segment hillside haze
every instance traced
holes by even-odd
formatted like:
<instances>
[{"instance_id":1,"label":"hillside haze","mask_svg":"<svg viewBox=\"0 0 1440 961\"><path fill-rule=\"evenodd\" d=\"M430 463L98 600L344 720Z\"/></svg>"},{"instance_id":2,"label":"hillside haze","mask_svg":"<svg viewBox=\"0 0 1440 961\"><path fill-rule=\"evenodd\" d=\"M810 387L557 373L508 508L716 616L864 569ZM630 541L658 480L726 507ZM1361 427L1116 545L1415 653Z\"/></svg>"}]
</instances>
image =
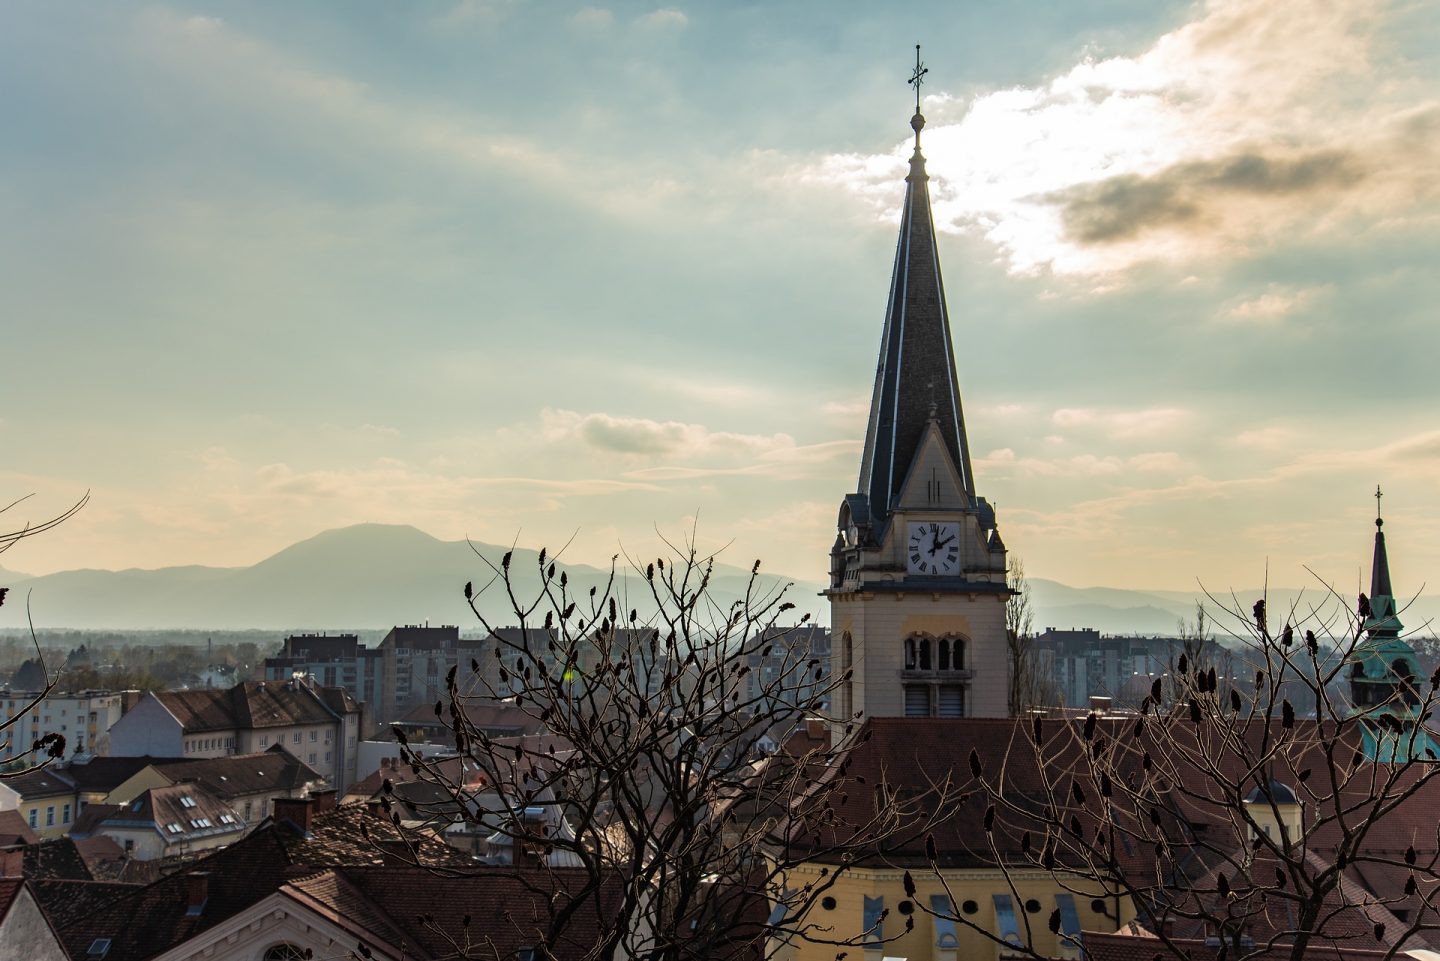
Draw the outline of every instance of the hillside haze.
<instances>
[{"instance_id":1,"label":"hillside haze","mask_svg":"<svg viewBox=\"0 0 1440 961\"><path fill-rule=\"evenodd\" d=\"M0 608L0 630L24 629L27 592L37 629L162 629L311 631L384 628L405 623L458 624L463 630L480 627L463 599L462 586L470 580L479 591L492 577L506 546L440 540L411 526L364 524L322 532L248 567L225 568L189 566L144 570L72 570L32 578L9 570L0 574L0 585L14 588L9 602ZM1180 620L1193 620L1196 592L1138 591L1101 587L1077 588L1034 576L1030 582L1035 630L1091 627L1106 633L1174 635ZM821 623L829 623L822 583L764 573L761 584L770 589L793 582L786 599L795 604L794 618L810 612ZM712 583L712 599L726 605L743 596L749 569L717 563ZM1400 614L1407 628L1429 634L1427 623L1440 618L1440 598L1421 597ZM557 572L566 571L574 594L584 595L592 585L602 587L609 574L591 565L557 563ZM515 622L499 585L480 595L477 605L497 625ZM1326 600L1320 585L1308 590L1270 589L1270 610L1284 610L1299 597L1306 605ZM520 584L538 585L537 551L517 547L511 564ZM620 587L631 595L625 606L646 610L644 580L622 567ZM1257 589L1235 592L1244 612L1261 592ZM1228 621L1216 617L1222 636ZM1216 593L1228 600L1228 589Z\"/></svg>"},{"instance_id":2,"label":"hillside haze","mask_svg":"<svg viewBox=\"0 0 1440 961\"><path fill-rule=\"evenodd\" d=\"M193 566L124 571L76 570L35 577L12 576L4 583L21 596L28 592L36 627L122 630L204 628L256 628L282 630L328 630L424 623L479 627L464 599L463 584L473 582L478 593L493 577L508 547L467 541L443 541L408 525L364 524L326 531L284 549L252 566L232 568ZM717 563L712 581L712 597L727 604L743 595L749 570ZM585 595L591 586L603 588L610 571L561 561L555 571L568 573L572 594ZM514 623L509 603L498 582L476 600L481 611L499 625ZM533 589L539 585L538 551L516 547L511 563L518 584ZM795 617L822 610L818 583L796 583L787 598L796 605ZM632 571L621 569L620 589L635 596L630 606L644 608L645 582ZM25 627L24 603L0 607L0 629ZM789 581L777 575L762 575L762 582L769 590Z\"/></svg>"}]
</instances>

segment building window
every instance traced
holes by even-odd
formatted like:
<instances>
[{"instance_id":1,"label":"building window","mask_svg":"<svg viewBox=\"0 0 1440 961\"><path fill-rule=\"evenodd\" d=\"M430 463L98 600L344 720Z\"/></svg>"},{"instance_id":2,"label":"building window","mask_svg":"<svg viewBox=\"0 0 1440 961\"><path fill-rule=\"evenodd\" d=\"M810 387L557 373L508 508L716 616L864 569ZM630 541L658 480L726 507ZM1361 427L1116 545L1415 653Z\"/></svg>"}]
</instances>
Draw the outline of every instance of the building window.
<instances>
[{"instance_id":1,"label":"building window","mask_svg":"<svg viewBox=\"0 0 1440 961\"><path fill-rule=\"evenodd\" d=\"M63 805L62 812L62 823L67 824L71 822L71 804L67 803Z\"/></svg>"},{"instance_id":2,"label":"building window","mask_svg":"<svg viewBox=\"0 0 1440 961\"><path fill-rule=\"evenodd\" d=\"M28 818L29 826L32 828L38 828L38 809L33 808L29 811Z\"/></svg>"},{"instance_id":3,"label":"building window","mask_svg":"<svg viewBox=\"0 0 1440 961\"><path fill-rule=\"evenodd\" d=\"M883 926L884 900L883 896L872 898L868 896L863 896L862 911L862 921L863 925L861 937L865 948L869 949L881 947L884 939Z\"/></svg>"},{"instance_id":4,"label":"building window","mask_svg":"<svg viewBox=\"0 0 1440 961\"><path fill-rule=\"evenodd\" d=\"M938 705L937 715L942 718L959 718L964 716L964 688L958 685L941 685L938 689Z\"/></svg>"},{"instance_id":5,"label":"building window","mask_svg":"<svg viewBox=\"0 0 1440 961\"><path fill-rule=\"evenodd\" d=\"M267 746L269 741L268 735L261 735L259 739L259 746L263 748Z\"/></svg>"},{"instance_id":6,"label":"building window","mask_svg":"<svg viewBox=\"0 0 1440 961\"><path fill-rule=\"evenodd\" d=\"M904 692L904 699L905 717L930 717L930 689L928 685L922 684L905 685Z\"/></svg>"},{"instance_id":7,"label":"building window","mask_svg":"<svg viewBox=\"0 0 1440 961\"><path fill-rule=\"evenodd\" d=\"M309 741L313 743L317 742L318 738L318 732L312 729L309 733Z\"/></svg>"},{"instance_id":8,"label":"building window","mask_svg":"<svg viewBox=\"0 0 1440 961\"><path fill-rule=\"evenodd\" d=\"M304 961L306 954L300 948L288 943L280 943L268 948L263 955L263 961Z\"/></svg>"},{"instance_id":9,"label":"building window","mask_svg":"<svg viewBox=\"0 0 1440 961\"><path fill-rule=\"evenodd\" d=\"M47 807L46 822L47 827L55 825L55 807L52 805Z\"/></svg>"},{"instance_id":10,"label":"building window","mask_svg":"<svg viewBox=\"0 0 1440 961\"><path fill-rule=\"evenodd\" d=\"M332 761L332 751L326 751L324 757L326 764L330 764Z\"/></svg>"},{"instance_id":11,"label":"building window","mask_svg":"<svg viewBox=\"0 0 1440 961\"><path fill-rule=\"evenodd\" d=\"M1022 946L1019 933L1019 927L1011 896L1007 894L995 894L993 898L996 917L997 933L1002 940L1017 947Z\"/></svg>"},{"instance_id":12,"label":"building window","mask_svg":"<svg viewBox=\"0 0 1440 961\"><path fill-rule=\"evenodd\" d=\"M316 752L310 752L308 756L308 764L313 767L317 762L317 757Z\"/></svg>"},{"instance_id":13,"label":"building window","mask_svg":"<svg viewBox=\"0 0 1440 961\"><path fill-rule=\"evenodd\" d=\"M292 739L292 744L301 744L301 732L293 732Z\"/></svg>"},{"instance_id":14,"label":"building window","mask_svg":"<svg viewBox=\"0 0 1440 961\"><path fill-rule=\"evenodd\" d=\"M328 745L332 740L333 734L333 730L329 729L326 729L325 734L325 741Z\"/></svg>"}]
</instances>

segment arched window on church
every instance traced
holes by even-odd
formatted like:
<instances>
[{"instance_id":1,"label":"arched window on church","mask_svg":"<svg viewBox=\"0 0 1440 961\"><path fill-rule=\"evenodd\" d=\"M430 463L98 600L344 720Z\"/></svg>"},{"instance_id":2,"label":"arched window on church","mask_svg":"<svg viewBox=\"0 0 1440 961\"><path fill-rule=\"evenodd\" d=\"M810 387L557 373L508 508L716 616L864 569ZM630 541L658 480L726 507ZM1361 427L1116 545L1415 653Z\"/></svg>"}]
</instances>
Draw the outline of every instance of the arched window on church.
<instances>
[{"instance_id":1,"label":"arched window on church","mask_svg":"<svg viewBox=\"0 0 1440 961\"><path fill-rule=\"evenodd\" d=\"M945 672L951 670L951 644L950 640L941 638L938 642L938 660L937 667L939 671Z\"/></svg>"},{"instance_id":2,"label":"arched window on church","mask_svg":"<svg viewBox=\"0 0 1440 961\"><path fill-rule=\"evenodd\" d=\"M1363 679L1365 675L1364 665L1360 662L1357 661L1352 668L1352 678Z\"/></svg>"},{"instance_id":3,"label":"arched window on church","mask_svg":"<svg viewBox=\"0 0 1440 961\"><path fill-rule=\"evenodd\" d=\"M907 670L915 670L918 664L917 653L917 642L914 637L904 639L905 652L904 667Z\"/></svg>"},{"instance_id":4,"label":"arched window on church","mask_svg":"<svg viewBox=\"0 0 1440 961\"><path fill-rule=\"evenodd\" d=\"M919 661L918 666L919 670L926 671L932 670L931 646L931 642L929 638L921 638L919 641Z\"/></svg>"},{"instance_id":5,"label":"arched window on church","mask_svg":"<svg viewBox=\"0 0 1440 961\"><path fill-rule=\"evenodd\" d=\"M951 654L951 670L956 671L960 671L964 669L964 640L961 638L954 638L951 642L952 647Z\"/></svg>"}]
</instances>

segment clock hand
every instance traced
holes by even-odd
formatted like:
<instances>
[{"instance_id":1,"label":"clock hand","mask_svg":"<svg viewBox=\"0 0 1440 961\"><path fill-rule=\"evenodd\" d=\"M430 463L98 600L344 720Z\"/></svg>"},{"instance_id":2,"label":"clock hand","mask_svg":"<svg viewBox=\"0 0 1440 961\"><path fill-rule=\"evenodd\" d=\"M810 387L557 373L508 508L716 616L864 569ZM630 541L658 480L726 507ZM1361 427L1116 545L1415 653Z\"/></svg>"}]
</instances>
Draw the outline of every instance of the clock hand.
<instances>
[{"instance_id":1,"label":"clock hand","mask_svg":"<svg viewBox=\"0 0 1440 961\"><path fill-rule=\"evenodd\" d=\"M954 540L954 535L949 536L943 541L937 540L935 546L934 550L932 550L932 554L936 550L953 540Z\"/></svg>"}]
</instances>

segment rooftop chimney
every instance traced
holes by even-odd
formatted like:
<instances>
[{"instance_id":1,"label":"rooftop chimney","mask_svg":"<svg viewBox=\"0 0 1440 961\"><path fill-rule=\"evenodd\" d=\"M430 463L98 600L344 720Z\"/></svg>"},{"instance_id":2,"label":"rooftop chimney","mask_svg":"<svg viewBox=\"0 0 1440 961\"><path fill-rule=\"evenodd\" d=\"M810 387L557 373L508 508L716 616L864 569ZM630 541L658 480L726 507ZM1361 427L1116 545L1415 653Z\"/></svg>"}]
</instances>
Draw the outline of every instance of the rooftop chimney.
<instances>
[{"instance_id":1,"label":"rooftop chimney","mask_svg":"<svg viewBox=\"0 0 1440 961\"><path fill-rule=\"evenodd\" d=\"M287 821L308 837L310 832L316 805L313 799L276 797L273 801L273 815L276 821Z\"/></svg>"},{"instance_id":2,"label":"rooftop chimney","mask_svg":"<svg viewBox=\"0 0 1440 961\"><path fill-rule=\"evenodd\" d=\"M317 814L335 810L337 805L337 792L333 789L311 792L310 798L314 802L313 811Z\"/></svg>"},{"instance_id":3,"label":"rooftop chimney","mask_svg":"<svg viewBox=\"0 0 1440 961\"><path fill-rule=\"evenodd\" d=\"M7 877L22 877L24 873L24 852L22 848L14 848L0 852L0 876Z\"/></svg>"}]
</instances>

